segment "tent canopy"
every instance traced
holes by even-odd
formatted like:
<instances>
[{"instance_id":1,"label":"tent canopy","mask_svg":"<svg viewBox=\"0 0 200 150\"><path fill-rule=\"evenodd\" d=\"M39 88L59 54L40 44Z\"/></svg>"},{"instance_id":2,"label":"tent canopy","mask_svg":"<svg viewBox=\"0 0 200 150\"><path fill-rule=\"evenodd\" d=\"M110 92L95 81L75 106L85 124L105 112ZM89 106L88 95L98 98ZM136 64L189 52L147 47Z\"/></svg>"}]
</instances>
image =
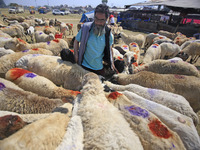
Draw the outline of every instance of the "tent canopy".
<instances>
[{"instance_id":1,"label":"tent canopy","mask_svg":"<svg viewBox=\"0 0 200 150\"><path fill-rule=\"evenodd\" d=\"M84 13L82 14L82 18L81 18L80 22L90 22L94 20L94 10L86 13Z\"/></svg>"},{"instance_id":2,"label":"tent canopy","mask_svg":"<svg viewBox=\"0 0 200 150\"><path fill-rule=\"evenodd\" d=\"M200 11L200 0L164 0L166 1L160 0L162 1L152 2L150 1L142 3L137 3L129 5L125 5L125 8L127 8L131 6L157 6L162 5L166 6L175 11L191 13L198 13L199 15Z\"/></svg>"}]
</instances>

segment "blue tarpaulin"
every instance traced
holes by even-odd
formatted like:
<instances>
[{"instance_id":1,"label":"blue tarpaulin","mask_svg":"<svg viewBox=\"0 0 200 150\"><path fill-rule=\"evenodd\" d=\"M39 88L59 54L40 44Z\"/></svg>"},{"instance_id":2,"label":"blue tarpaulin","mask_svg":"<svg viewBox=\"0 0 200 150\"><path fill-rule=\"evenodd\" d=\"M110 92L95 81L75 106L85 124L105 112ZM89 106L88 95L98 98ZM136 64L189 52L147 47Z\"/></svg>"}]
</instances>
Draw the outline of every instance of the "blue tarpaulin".
<instances>
[{"instance_id":1,"label":"blue tarpaulin","mask_svg":"<svg viewBox=\"0 0 200 150\"><path fill-rule=\"evenodd\" d=\"M82 13L82 17L80 21L81 22L90 22L94 20L94 10L83 14Z\"/></svg>"}]
</instances>

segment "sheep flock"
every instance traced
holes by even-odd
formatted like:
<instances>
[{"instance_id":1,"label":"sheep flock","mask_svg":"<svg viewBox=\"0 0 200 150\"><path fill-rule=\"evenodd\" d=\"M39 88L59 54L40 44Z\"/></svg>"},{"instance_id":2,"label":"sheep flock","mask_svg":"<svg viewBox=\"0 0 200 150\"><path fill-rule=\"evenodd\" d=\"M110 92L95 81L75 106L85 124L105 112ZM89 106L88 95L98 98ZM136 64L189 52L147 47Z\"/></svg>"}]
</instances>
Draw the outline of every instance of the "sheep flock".
<instances>
[{"instance_id":1,"label":"sheep flock","mask_svg":"<svg viewBox=\"0 0 200 150\"><path fill-rule=\"evenodd\" d=\"M104 77L88 71L84 69L80 66L68 60L60 56L63 50L73 53L73 47L67 39L67 33L73 35L74 25L69 22L65 22L62 20L44 18L40 19L32 16L20 17L20 18L15 15L2 18L5 26L0 28L0 150L21 150L25 149L56 150L108 150L112 149L119 150L200 150L200 79L200 43L198 39L188 37L179 32L175 33L171 33L167 31L161 30L156 33L140 34L136 35L131 33L127 34L121 26L115 25L109 26L114 36L113 53L115 67L118 71L118 74L106 67L106 76ZM57 35L62 33L64 38L57 38Z\"/></svg>"}]
</instances>

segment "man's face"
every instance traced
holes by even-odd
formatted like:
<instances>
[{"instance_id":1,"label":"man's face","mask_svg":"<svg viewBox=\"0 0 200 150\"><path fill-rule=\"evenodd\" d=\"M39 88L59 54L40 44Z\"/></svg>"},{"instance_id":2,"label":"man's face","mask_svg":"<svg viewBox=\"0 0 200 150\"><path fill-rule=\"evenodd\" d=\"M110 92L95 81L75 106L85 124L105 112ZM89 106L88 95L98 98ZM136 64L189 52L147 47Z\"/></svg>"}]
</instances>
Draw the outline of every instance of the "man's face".
<instances>
[{"instance_id":1,"label":"man's face","mask_svg":"<svg viewBox=\"0 0 200 150\"><path fill-rule=\"evenodd\" d=\"M106 18L105 13L98 13L98 11L95 15L94 20L94 25L95 23L94 30L94 35L95 33L98 37L99 36L105 33L105 28Z\"/></svg>"}]
</instances>

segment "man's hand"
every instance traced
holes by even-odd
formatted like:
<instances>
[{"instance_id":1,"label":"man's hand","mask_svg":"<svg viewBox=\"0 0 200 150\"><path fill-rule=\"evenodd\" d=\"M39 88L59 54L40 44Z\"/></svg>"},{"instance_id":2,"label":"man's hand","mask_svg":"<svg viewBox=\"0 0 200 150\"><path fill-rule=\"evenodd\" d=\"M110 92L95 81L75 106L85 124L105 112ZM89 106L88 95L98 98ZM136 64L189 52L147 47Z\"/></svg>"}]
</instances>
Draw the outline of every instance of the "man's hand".
<instances>
[{"instance_id":1,"label":"man's hand","mask_svg":"<svg viewBox=\"0 0 200 150\"><path fill-rule=\"evenodd\" d=\"M78 53L79 47L79 43L75 38L74 45L74 58L76 63L78 63Z\"/></svg>"}]
</instances>

